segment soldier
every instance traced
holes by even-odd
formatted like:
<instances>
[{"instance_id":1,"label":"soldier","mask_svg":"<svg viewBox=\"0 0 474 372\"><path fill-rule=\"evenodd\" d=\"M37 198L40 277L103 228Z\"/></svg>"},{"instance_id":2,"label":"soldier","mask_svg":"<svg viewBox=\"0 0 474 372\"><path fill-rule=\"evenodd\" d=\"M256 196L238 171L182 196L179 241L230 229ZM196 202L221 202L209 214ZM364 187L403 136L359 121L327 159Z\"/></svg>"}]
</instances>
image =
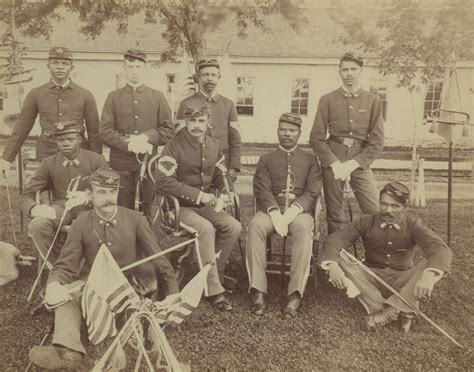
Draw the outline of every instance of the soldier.
<instances>
[{"instance_id":1,"label":"soldier","mask_svg":"<svg viewBox=\"0 0 474 372\"><path fill-rule=\"evenodd\" d=\"M384 141L384 133L381 103L379 97L359 88L359 78L362 71L363 59L347 52L340 59L339 73L342 80L342 87L321 97L310 136L310 144L322 164L323 183L327 217L328 233L334 232L344 224L343 201L344 180L349 180L362 212L366 215L378 211L378 199L375 181L370 166L382 149Z\"/></svg>"},{"instance_id":2,"label":"soldier","mask_svg":"<svg viewBox=\"0 0 474 372\"><path fill-rule=\"evenodd\" d=\"M207 134L213 137L219 139L227 161L226 166L233 182L237 178L237 174L240 170L241 146L241 138L239 130L238 117L234 102L218 93L216 89L220 76L220 68L216 59L206 59L200 61L198 65L199 74L198 75L200 91L182 101L177 112L177 122L181 122L181 126L178 130L185 126L184 119L185 117L184 112L188 101L199 97L203 98L208 102L211 112L210 123Z\"/></svg>"},{"instance_id":3,"label":"soldier","mask_svg":"<svg viewBox=\"0 0 474 372\"><path fill-rule=\"evenodd\" d=\"M340 250L349 247L361 236L364 243L365 253L365 264L374 272L412 304L417 304L418 300L429 299L434 285L450 267L452 253L448 246L431 230L419 220L405 214L407 203L409 199L409 189L399 182L389 182L380 192L380 212L364 216L330 235L324 242L320 256L322 268L328 270L331 283L339 289L348 287L348 279L353 282L360 292L358 298L370 315L365 319L368 329L386 325L400 316L405 333L409 331L413 312L404 302L389 292L357 265L348 261L343 253L338 254ZM413 262L414 249L417 244L421 249L425 258L414 266Z\"/></svg>"},{"instance_id":4,"label":"soldier","mask_svg":"<svg viewBox=\"0 0 474 372\"><path fill-rule=\"evenodd\" d=\"M160 251L157 238L145 217L138 212L117 206L118 191L120 186L120 176L110 168L100 168L89 177L90 188L86 192L92 200L94 209L81 214L74 222L65 244L48 278L45 294L45 301L50 304L60 303L64 300L68 301L55 309L55 321L52 345L32 347L28 356L34 364L47 369L58 369L63 368L75 370L81 367L85 350L81 342L81 313L80 292L69 293L68 289L86 281L100 244L106 244L120 268L137 261L142 255L149 256ZM179 292L174 271L167 259L163 256L151 261L156 269L159 281L165 295ZM84 261L82 269L80 262Z\"/></svg>"},{"instance_id":5,"label":"soldier","mask_svg":"<svg viewBox=\"0 0 474 372\"><path fill-rule=\"evenodd\" d=\"M105 158L101 155L85 149L80 148L83 124L72 121L56 123L53 135L56 139L59 152L43 159L38 169L31 179L20 197L20 207L25 215L32 218L28 228L29 234L41 256L44 257L49 248L64 212L68 196L68 187L73 179L79 177L86 178L99 168L107 165ZM52 190L52 200L50 205L43 204L37 205L35 196L36 191ZM87 206L76 206L67 212L64 219L63 225L69 225ZM59 254L59 247L56 243L48 260L52 265ZM88 183L78 182L78 191L84 191Z\"/></svg>"},{"instance_id":6,"label":"soldier","mask_svg":"<svg viewBox=\"0 0 474 372\"><path fill-rule=\"evenodd\" d=\"M236 243L241 232L241 224L226 212L215 210L217 199L211 191L211 183L221 190L224 186L222 173L217 166L225 161L219 140L205 134L209 123L209 111L206 102L199 97L187 101L184 113L187 127L184 132L168 143L163 150L157 169L157 187L164 192L175 196L181 201L181 221L197 231L202 262L210 262L217 251L221 253L216 266L211 267L208 277L208 290L212 304L221 310L232 310L232 305L224 295L223 281L225 265Z\"/></svg>"},{"instance_id":7,"label":"soldier","mask_svg":"<svg viewBox=\"0 0 474 372\"><path fill-rule=\"evenodd\" d=\"M297 143L301 133L302 120L300 116L292 113L283 113L279 120L278 130L279 148L272 152L264 155L259 160L253 182L254 194L256 198L258 211L249 223L247 237L247 261L250 291L253 304L253 314L262 315L266 307L264 296L267 292L267 280L265 275L266 261L266 242L269 235L275 232L283 237L289 232L293 235L292 258L291 263L290 280L288 288L288 300L283 312L286 317L296 316L299 307L309 273L312 252L313 218L313 211L315 200L322 187L321 171L317 160L314 155L298 148ZM286 201L287 180L289 176L291 181L291 190Z\"/></svg>"},{"instance_id":8,"label":"soldier","mask_svg":"<svg viewBox=\"0 0 474 372\"><path fill-rule=\"evenodd\" d=\"M140 165L137 159L147 153L151 154L158 146L166 144L174 135L174 131L169 106L164 96L161 92L148 87L144 83L145 74L147 66L147 57L145 53L139 50L131 49L124 54L124 68L127 84L122 88L109 93L103 108L100 127L100 136L103 142L111 148L110 159L110 166L120 174L122 188L119 193L118 204L131 209L134 208L136 186L139 179L139 169ZM149 217L149 208L154 196L152 183L145 179L141 192L141 210Z\"/></svg>"},{"instance_id":9,"label":"soldier","mask_svg":"<svg viewBox=\"0 0 474 372\"><path fill-rule=\"evenodd\" d=\"M102 146L98 137L99 120L96 102L90 91L79 86L72 81L69 76L74 67L72 53L68 48L60 47L52 47L49 53L48 65L51 75L51 80L47 83L31 90L24 101L18 120L6 144L0 164L0 170L7 169L15 158L34 125L36 118L39 113L39 120L42 131L36 145L36 158L40 160L59 151L53 134L55 123L72 120L87 129L87 136L83 138L81 146L98 153L102 153Z\"/></svg>"}]
</instances>

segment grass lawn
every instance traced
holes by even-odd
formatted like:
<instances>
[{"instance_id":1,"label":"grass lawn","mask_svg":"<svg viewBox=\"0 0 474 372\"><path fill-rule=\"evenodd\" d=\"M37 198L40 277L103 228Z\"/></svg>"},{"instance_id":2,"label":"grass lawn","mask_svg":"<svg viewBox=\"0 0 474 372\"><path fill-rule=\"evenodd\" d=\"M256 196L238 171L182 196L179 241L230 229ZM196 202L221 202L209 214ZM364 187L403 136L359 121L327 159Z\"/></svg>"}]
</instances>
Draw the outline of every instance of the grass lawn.
<instances>
[{"instance_id":1,"label":"grass lawn","mask_svg":"<svg viewBox=\"0 0 474 372\"><path fill-rule=\"evenodd\" d=\"M422 304L422 310L466 347L463 351L455 346L424 321L419 320L408 335L402 334L394 324L373 332L367 332L363 327L363 310L356 300L347 299L344 293L323 282L316 291L313 283L309 282L299 317L289 320L282 319L280 312L286 295L280 289L280 277L270 277L268 313L260 318L251 315L245 270L237 248L229 265L228 273L239 280L238 290L229 296L234 306L234 312L222 313L212 310L205 300L178 328L166 330L167 337L179 361L189 365L194 370L431 370L471 370L474 366L474 293L472 240L474 228L473 214L474 200L456 200L453 206L453 233L452 243L454 257L451 274L436 285L432 301ZM36 267L22 268L20 278L0 288L0 328L2 332L0 339L0 371L24 370L28 362L27 355L31 346L40 343L45 327L53 322L52 313L31 317L26 309L26 298L36 273ZM409 211L421 218L444 238L446 231L446 202L442 200L431 200L428 208ZM12 242L11 228L9 223L5 189L0 188L1 240ZM83 371L90 370L107 345L87 346L88 352ZM251 208L251 196L242 196L243 224L247 225ZM28 237L19 233L19 245L23 254L33 254Z\"/></svg>"}]
</instances>

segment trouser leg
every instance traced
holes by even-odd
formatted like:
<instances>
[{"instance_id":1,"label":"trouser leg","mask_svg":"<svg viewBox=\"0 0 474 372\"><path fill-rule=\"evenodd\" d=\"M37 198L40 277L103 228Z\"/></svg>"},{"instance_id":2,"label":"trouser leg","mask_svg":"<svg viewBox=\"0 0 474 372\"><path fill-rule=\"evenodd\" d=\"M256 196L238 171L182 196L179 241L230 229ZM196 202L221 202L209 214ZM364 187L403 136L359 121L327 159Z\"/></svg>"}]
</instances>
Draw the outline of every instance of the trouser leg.
<instances>
[{"instance_id":1,"label":"trouser leg","mask_svg":"<svg viewBox=\"0 0 474 372\"><path fill-rule=\"evenodd\" d=\"M379 198L378 191L376 185L375 179L371 170L363 170L362 168L358 168L351 173L351 177L350 184L356 198L358 202L360 208L363 214L371 214L379 211Z\"/></svg>"},{"instance_id":2,"label":"trouser leg","mask_svg":"<svg viewBox=\"0 0 474 372\"><path fill-rule=\"evenodd\" d=\"M293 292L298 291L302 297L306 285L310 270L310 265L312 253L313 233L313 229L314 223L313 218L309 213L304 213L297 216L293 222L289 226L289 231L291 234L293 243L291 247L291 260L290 279L288 289L288 295L291 295Z\"/></svg>"},{"instance_id":3,"label":"trouser leg","mask_svg":"<svg viewBox=\"0 0 474 372\"><path fill-rule=\"evenodd\" d=\"M64 212L64 208L62 206L55 204L50 205L56 212L56 219L51 219L43 217L34 217L31 221L28 227L28 232L32 239L34 244L40 255L44 259L55 235L58 228L60 220ZM49 257L48 261L50 265L54 264L60 253L60 248L57 239L56 240ZM72 217L68 211L67 217L68 221L64 221L62 225L67 224L72 221Z\"/></svg>"},{"instance_id":4,"label":"trouser leg","mask_svg":"<svg viewBox=\"0 0 474 372\"><path fill-rule=\"evenodd\" d=\"M328 229L328 235L337 230L345 224L345 220L343 208L343 192L344 182L337 180L336 181L331 167L322 167L323 185L326 208L326 213Z\"/></svg>"},{"instance_id":5,"label":"trouser leg","mask_svg":"<svg viewBox=\"0 0 474 372\"><path fill-rule=\"evenodd\" d=\"M246 262L249 279L249 289L254 288L260 292L267 293L267 280L265 272L266 266L266 249L267 237L275 231L271 219L269 215L259 210L252 218L248 226L247 231Z\"/></svg>"},{"instance_id":6,"label":"trouser leg","mask_svg":"<svg viewBox=\"0 0 474 372\"><path fill-rule=\"evenodd\" d=\"M119 189L118 200L118 205L122 206L129 209L134 209L135 187L136 187L135 178L135 172L129 171L123 171L117 170L120 176L120 182L121 188Z\"/></svg>"},{"instance_id":7,"label":"trouser leg","mask_svg":"<svg viewBox=\"0 0 474 372\"><path fill-rule=\"evenodd\" d=\"M418 302L415 296L415 287L418 280L421 276L426 267L426 259L424 259L410 269L405 271L397 271L392 277L387 280L388 284L402 295L407 300L413 305L417 306ZM395 295L391 294L387 299L385 303L394 307L403 312L413 312L413 310Z\"/></svg>"},{"instance_id":8,"label":"trouser leg","mask_svg":"<svg viewBox=\"0 0 474 372\"><path fill-rule=\"evenodd\" d=\"M385 299L380 290L377 282L373 277L369 275L356 264L347 262L340 257L338 263L346 275L354 284L358 288L361 293L358 297L359 300L363 305L368 313L371 314L382 309L385 302Z\"/></svg>"},{"instance_id":9,"label":"trouser leg","mask_svg":"<svg viewBox=\"0 0 474 372\"><path fill-rule=\"evenodd\" d=\"M213 226L209 221L202 217L193 209L185 207L181 209L181 219L182 223L196 230L198 234L199 252L194 252L194 254L199 254L202 263L205 264L211 262L215 255L215 230ZM217 267L217 265L212 265L207 278L208 292L209 296L217 295L225 291L220 282Z\"/></svg>"},{"instance_id":10,"label":"trouser leg","mask_svg":"<svg viewBox=\"0 0 474 372\"><path fill-rule=\"evenodd\" d=\"M72 294L72 299L65 304L55 309L55 321L53 338L52 343L56 345L60 345L81 353L85 354L85 350L81 342L81 332L80 332L82 323L81 302L80 303L81 290Z\"/></svg>"},{"instance_id":11,"label":"trouser leg","mask_svg":"<svg viewBox=\"0 0 474 372\"><path fill-rule=\"evenodd\" d=\"M216 231L216 236L215 245L216 253L221 252L217 262L218 272L222 284L224 277L224 272L226 264L234 247L235 247L242 230L242 227L239 221L224 211L219 212L215 212L213 207L204 207L197 210L198 213L212 224Z\"/></svg>"}]
</instances>

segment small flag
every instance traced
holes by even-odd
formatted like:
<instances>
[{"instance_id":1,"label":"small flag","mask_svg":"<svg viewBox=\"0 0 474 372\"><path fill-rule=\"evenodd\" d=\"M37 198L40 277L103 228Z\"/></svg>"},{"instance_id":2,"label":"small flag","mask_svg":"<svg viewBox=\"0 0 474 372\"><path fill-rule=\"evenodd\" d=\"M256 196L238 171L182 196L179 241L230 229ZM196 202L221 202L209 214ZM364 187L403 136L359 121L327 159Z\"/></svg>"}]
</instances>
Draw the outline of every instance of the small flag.
<instances>
[{"instance_id":1,"label":"small flag","mask_svg":"<svg viewBox=\"0 0 474 372\"><path fill-rule=\"evenodd\" d=\"M87 281L84 287L81 303L82 307L82 312L87 324L89 340L95 345L99 343L108 337L115 336L117 332L115 321L115 315L120 313L131 306L137 307L141 304L141 300L126 279L110 252L105 245L101 245L93 264Z\"/></svg>"},{"instance_id":2,"label":"small flag","mask_svg":"<svg viewBox=\"0 0 474 372\"><path fill-rule=\"evenodd\" d=\"M201 270L182 290L180 293L167 296L163 301L154 303L155 309L154 314L159 324L170 324L168 323L180 324L199 304L203 292L206 285L208 273L213 263L207 263Z\"/></svg>"}]
</instances>

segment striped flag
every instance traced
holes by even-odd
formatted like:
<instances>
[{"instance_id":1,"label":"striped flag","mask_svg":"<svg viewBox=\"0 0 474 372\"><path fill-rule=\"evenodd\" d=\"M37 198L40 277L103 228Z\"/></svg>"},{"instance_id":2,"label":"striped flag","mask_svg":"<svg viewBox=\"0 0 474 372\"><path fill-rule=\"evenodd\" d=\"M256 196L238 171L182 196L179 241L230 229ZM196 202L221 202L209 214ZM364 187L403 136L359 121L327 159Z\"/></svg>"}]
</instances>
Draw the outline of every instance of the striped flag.
<instances>
[{"instance_id":1,"label":"striped flag","mask_svg":"<svg viewBox=\"0 0 474 372\"><path fill-rule=\"evenodd\" d=\"M159 324L168 324L170 323L179 324L198 306L206 284L208 273L213 263L207 263L201 270L182 290L180 293L167 296L163 301L154 303L155 308L154 315Z\"/></svg>"},{"instance_id":2,"label":"striped flag","mask_svg":"<svg viewBox=\"0 0 474 372\"><path fill-rule=\"evenodd\" d=\"M129 307L134 306L138 307L141 303L140 299L125 277L108 249L105 245L101 245L93 264L87 281L84 287L81 301L82 309L82 313L86 321L89 340L95 345L99 343L108 337L115 336L117 332L115 321L115 314L119 314Z\"/></svg>"}]
</instances>

